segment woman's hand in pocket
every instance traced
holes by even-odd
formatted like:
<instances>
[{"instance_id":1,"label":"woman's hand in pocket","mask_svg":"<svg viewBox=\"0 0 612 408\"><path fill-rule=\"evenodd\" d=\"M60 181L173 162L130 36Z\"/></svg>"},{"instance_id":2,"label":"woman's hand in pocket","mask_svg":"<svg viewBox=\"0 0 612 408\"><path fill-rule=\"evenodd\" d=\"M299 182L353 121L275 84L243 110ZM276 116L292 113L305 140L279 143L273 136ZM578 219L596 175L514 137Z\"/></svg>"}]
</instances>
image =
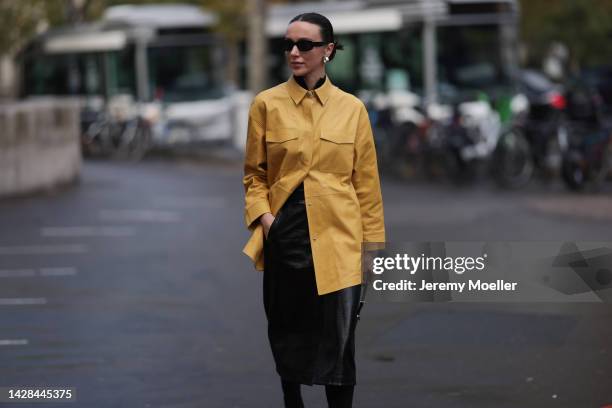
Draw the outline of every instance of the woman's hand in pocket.
<instances>
[{"instance_id":1,"label":"woman's hand in pocket","mask_svg":"<svg viewBox=\"0 0 612 408\"><path fill-rule=\"evenodd\" d=\"M264 213L260 218L260 223L262 224L264 231L265 238L267 239L269 231L270 228L275 219L275 218L272 214L268 212L269 213Z\"/></svg>"}]
</instances>

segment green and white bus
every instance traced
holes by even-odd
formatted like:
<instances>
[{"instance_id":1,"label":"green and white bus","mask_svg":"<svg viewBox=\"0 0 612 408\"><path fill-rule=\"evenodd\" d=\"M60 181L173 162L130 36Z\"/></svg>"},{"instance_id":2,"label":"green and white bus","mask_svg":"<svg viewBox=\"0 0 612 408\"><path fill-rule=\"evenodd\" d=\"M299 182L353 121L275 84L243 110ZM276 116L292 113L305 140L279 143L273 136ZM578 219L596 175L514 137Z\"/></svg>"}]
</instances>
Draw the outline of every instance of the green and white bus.
<instances>
[{"instance_id":1,"label":"green and white bus","mask_svg":"<svg viewBox=\"0 0 612 408\"><path fill-rule=\"evenodd\" d=\"M270 7L267 30L270 41L270 63L271 83L277 83L286 79L289 73L283 60L283 53L274 51L281 49L281 43L288 21L299 13L317 11L330 19L336 35L345 47L326 68L337 85L351 93L370 90L386 91L390 88L405 87L433 103L465 88L489 88L510 82L517 66L517 26L519 11L516 0L367 0L277 5Z\"/></svg>"},{"instance_id":2,"label":"green and white bus","mask_svg":"<svg viewBox=\"0 0 612 408\"><path fill-rule=\"evenodd\" d=\"M210 30L217 17L195 6L176 4L122 5L108 8L99 22L51 30L35 38L21 55L23 66L21 97L34 97L40 95L70 95L80 97L99 109L109 105L143 106L153 122L153 140L156 145L197 142L231 141L233 134L233 113L232 90L226 82L223 69L225 56L223 42Z\"/></svg>"}]
</instances>

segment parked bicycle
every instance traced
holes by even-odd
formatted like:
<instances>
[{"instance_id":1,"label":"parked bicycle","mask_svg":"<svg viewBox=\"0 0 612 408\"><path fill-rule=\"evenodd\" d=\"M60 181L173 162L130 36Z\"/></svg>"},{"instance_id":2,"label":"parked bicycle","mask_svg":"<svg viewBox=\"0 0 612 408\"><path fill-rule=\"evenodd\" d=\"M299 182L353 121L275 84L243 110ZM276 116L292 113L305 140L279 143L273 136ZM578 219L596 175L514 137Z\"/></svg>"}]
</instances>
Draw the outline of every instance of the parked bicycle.
<instances>
[{"instance_id":1,"label":"parked bicycle","mask_svg":"<svg viewBox=\"0 0 612 408\"><path fill-rule=\"evenodd\" d=\"M148 109L141 106L134 106L131 101L121 100L114 100L101 110L96 111L89 109L84 109L82 113L82 145L84 154L88 156L103 157L117 159L139 160L143 158L152 145L152 126Z\"/></svg>"},{"instance_id":2,"label":"parked bicycle","mask_svg":"<svg viewBox=\"0 0 612 408\"><path fill-rule=\"evenodd\" d=\"M522 94L528 99L528 109L513 117L512 124L500 138L498 148L495 154L495 160L496 164L494 174L496 182L504 188L519 188L525 186L535 175L540 176L542 180L549 181L559 174L561 165L561 158L567 148L568 131L564 111L566 104L566 100L563 87L554 84L539 72L531 70L524 70L519 74L520 89Z\"/></svg>"},{"instance_id":3,"label":"parked bicycle","mask_svg":"<svg viewBox=\"0 0 612 408\"><path fill-rule=\"evenodd\" d=\"M428 108L428 114L429 122L423 147L425 173L430 179L442 176L451 180L456 183L469 183L482 178L488 176L491 156L495 150L502 128L502 124L499 112L484 93L467 92L457 96L447 105L433 104Z\"/></svg>"},{"instance_id":4,"label":"parked bicycle","mask_svg":"<svg viewBox=\"0 0 612 408\"><path fill-rule=\"evenodd\" d=\"M600 96L596 90L577 80L568 94L567 107L568 126L569 132L568 148L563 157L562 168L562 177L567 187L573 190L599 190L612 169L612 127L603 115L603 108Z\"/></svg>"},{"instance_id":5,"label":"parked bicycle","mask_svg":"<svg viewBox=\"0 0 612 408\"><path fill-rule=\"evenodd\" d=\"M381 93L362 95L368 110L373 129L379 167L381 171L389 175L404 179L413 178L418 175L421 164L421 151L420 147L425 121L425 117L420 108L420 98L415 94L406 90L392 90L385 94Z\"/></svg>"}]
</instances>

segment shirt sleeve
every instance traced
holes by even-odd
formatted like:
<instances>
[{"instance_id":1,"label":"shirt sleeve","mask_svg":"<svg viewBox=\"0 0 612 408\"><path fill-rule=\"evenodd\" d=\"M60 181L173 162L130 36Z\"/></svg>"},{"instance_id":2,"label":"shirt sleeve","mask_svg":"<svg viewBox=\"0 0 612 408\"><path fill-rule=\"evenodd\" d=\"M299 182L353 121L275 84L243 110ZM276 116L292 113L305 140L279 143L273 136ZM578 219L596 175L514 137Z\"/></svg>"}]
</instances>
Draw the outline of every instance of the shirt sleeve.
<instances>
[{"instance_id":1,"label":"shirt sleeve","mask_svg":"<svg viewBox=\"0 0 612 408\"><path fill-rule=\"evenodd\" d=\"M245 222L249 230L253 230L257 226L254 222L263 214L267 212L271 212L268 198L269 190L267 179L267 166L265 132L265 104L257 95L251 104L249 111L246 146L245 152L243 184L245 191Z\"/></svg>"},{"instance_id":2,"label":"shirt sleeve","mask_svg":"<svg viewBox=\"0 0 612 408\"><path fill-rule=\"evenodd\" d=\"M362 219L363 235L364 242L385 242L385 231L383 205L375 146L373 134L367 111L364 104L360 101L360 107L355 145L354 166L352 176L352 183L354 187L359 201Z\"/></svg>"}]
</instances>

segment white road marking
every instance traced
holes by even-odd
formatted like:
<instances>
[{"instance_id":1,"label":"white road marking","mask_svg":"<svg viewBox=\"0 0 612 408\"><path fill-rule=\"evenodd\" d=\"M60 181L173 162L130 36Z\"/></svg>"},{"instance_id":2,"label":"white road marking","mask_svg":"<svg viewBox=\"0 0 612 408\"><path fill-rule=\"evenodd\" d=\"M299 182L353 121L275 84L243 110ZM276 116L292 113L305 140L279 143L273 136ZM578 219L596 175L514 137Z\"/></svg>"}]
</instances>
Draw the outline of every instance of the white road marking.
<instances>
[{"instance_id":1,"label":"white road marking","mask_svg":"<svg viewBox=\"0 0 612 408\"><path fill-rule=\"evenodd\" d=\"M175 197L164 196L160 197L156 197L152 200L155 205L166 206L176 208L214 208L219 209L227 206L227 199L224 197Z\"/></svg>"},{"instance_id":2,"label":"white road marking","mask_svg":"<svg viewBox=\"0 0 612 408\"><path fill-rule=\"evenodd\" d=\"M0 270L0 278L24 277L28 277L35 276L37 272L33 269L16 269L14 270Z\"/></svg>"},{"instance_id":3,"label":"white road marking","mask_svg":"<svg viewBox=\"0 0 612 408\"><path fill-rule=\"evenodd\" d=\"M8 269L0 270L0 278L30 277L39 276L67 276L76 275L77 271L75 267L45 267L38 269L38 275L37 270L33 269Z\"/></svg>"},{"instance_id":4,"label":"white road marking","mask_svg":"<svg viewBox=\"0 0 612 408\"><path fill-rule=\"evenodd\" d=\"M77 269L74 267L48 267L44 268L40 268L39 272L41 276L71 276L77 274Z\"/></svg>"},{"instance_id":5,"label":"white road marking","mask_svg":"<svg viewBox=\"0 0 612 408\"><path fill-rule=\"evenodd\" d=\"M133 227L115 226L72 226L70 227L47 227L41 228L41 236L46 237L123 237L136 235Z\"/></svg>"},{"instance_id":6,"label":"white road marking","mask_svg":"<svg viewBox=\"0 0 612 408\"><path fill-rule=\"evenodd\" d=\"M30 305L47 304L47 299L45 298L0 298L0 306L23 305Z\"/></svg>"},{"instance_id":7,"label":"white road marking","mask_svg":"<svg viewBox=\"0 0 612 408\"><path fill-rule=\"evenodd\" d=\"M88 252L88 247L83 244L68 244L66 245L35 245L13 246L0 246L0 255L8 256L9 255L39 255L62 254L79 254Z\"/></svg>"},{"instance_id":8,"label":"white road marking","mask_svg":"<svg viewBox=\"0 0 612 408\"><path fill-rule=\"evenodd\" d=\"M181 214L177 212L157 210L139 209L134 209L130 210L99 210L99 218L106 221L126 221L149 222L155 222L164 223L177 222L181 221Z\"/></svg>"},{"instance_id":9,"label":"white road marking","mask_svg":"<svg viewBox=\"0 0 612 408\"><path fill-rule=\"evenodd\" d=\"M29 343L27 339L0 339L0 346L5 346L22 345L26 345Z\"/></svg>"}]
</instances>

